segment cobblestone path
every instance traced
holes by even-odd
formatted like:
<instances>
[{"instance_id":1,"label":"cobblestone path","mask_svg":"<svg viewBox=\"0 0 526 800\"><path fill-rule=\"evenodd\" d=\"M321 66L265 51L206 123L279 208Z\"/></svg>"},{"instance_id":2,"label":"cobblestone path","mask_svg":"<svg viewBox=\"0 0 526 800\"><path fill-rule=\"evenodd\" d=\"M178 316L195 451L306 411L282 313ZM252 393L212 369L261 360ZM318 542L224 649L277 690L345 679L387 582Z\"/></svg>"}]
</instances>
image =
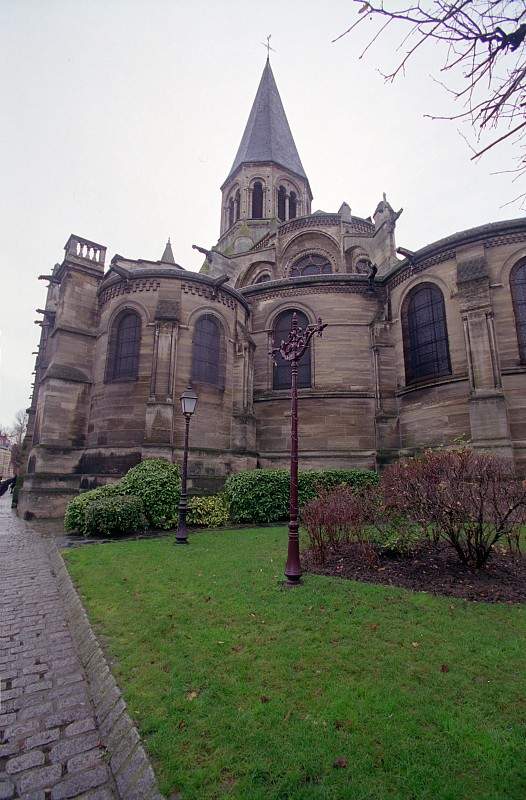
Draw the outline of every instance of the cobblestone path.
<instances>
[{"instance_id":1,"label":"cobblestone path","mask_svg":"<svg viewBox=\"0 0 526 800\"><path fill-rule=\"evenodd\" d=\"M11 512L9 496L0 499L0 800L19 798L26 800L61 800L65 798L81 798L85 800L110 800L116 796L104 748L101 743L87 681L70 633L56 579L42 538Z\"/></svg>"}]
</instances>

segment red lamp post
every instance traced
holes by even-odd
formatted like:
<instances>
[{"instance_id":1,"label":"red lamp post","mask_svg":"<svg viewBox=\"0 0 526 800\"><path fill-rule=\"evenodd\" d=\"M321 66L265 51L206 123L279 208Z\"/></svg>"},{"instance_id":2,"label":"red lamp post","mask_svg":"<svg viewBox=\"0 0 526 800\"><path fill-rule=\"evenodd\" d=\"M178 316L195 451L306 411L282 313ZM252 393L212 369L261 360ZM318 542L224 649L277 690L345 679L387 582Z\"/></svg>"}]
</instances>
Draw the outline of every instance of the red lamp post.
<instances>
[{"instance_id":1,"label":"red lamp post","mask_svg":"<svg viewBox=\"0 0 526 800\"><path fill-rule=\"evenodd\" d=\"M293 587L299 585L301 581L301 569L299 545L298 496L298 399L297 388L298 366L299 361L305 352L312 338L315 334L321 337L323 331L327 324L323 324L320 317L315 325L308 325L305 330L298 326L297 314L293 313L291 331L286 341L282 340L280 345L271 349L270 354L275 361L277 354L290 363L291 371L291 435L290 458L290 496L288 550L288 556L285 568L286 586Z\"/></svg>"}]
</instances>

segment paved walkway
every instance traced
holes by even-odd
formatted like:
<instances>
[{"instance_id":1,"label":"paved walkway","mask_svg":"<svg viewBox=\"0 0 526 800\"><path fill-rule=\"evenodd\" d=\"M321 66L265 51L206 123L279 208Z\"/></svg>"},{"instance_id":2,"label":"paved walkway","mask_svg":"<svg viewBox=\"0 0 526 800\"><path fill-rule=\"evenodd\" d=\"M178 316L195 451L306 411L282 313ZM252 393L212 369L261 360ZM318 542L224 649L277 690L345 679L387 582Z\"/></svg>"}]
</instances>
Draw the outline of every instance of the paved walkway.
<instances>
[{"instance_id":1,"label":"paved walkway","mask_svg":"<svg viewBox=\"0 0 526 800\"><path fill-rule=\"evenodd\" d=\"M81 798L85 800L111 800L116 797L105 751L101 743L87 681L66 620L63 604L43 540L11 512L9 495L0 499L0 800L19 798L26 800L61 800L65 798Z\"/></svg>"}]
</instances>

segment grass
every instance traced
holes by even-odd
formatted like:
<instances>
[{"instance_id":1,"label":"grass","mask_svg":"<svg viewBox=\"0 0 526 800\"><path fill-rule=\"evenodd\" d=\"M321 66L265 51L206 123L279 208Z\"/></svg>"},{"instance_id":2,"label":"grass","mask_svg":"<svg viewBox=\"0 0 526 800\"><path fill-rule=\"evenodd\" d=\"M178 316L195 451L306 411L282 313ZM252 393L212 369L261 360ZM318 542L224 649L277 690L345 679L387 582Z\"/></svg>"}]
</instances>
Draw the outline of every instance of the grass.
<instances>
[{"instance_id":1,"label":"grass","mask_svg":"<svg viewBox=\"0 0 526 800\"><path fill-rule=\"evenodd\" d=\"M307 576L303 587L284 591L280 586L286 542L285 528L269 528L194 535L188 547L174 547L170 538L93 545L66 552L69 569L83 596L92 621L115 660L115 673L151 756L164 794L179 790L184 800L465 800L517 800L526 796L525 734L526 730L526 692L524 658L526 609L518 606L486 605L320 576ZM348 767L332 766L343 757Z\"/></svg>"}]
</instances>

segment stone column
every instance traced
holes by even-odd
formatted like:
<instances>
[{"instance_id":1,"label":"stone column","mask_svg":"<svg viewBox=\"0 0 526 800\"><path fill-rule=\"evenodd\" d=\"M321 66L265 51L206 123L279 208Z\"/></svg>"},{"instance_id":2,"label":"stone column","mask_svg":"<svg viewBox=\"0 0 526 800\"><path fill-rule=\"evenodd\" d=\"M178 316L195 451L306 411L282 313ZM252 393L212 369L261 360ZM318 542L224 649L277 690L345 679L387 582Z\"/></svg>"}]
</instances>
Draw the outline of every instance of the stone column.
<instances>
[{"instance_id":1,"label":"stone column","mask_svg":"<svg viewBox=\"0 0 526 800\"><path fill-rule=\"evenodd\" d=\"M375 408L376 461L379 468L396 459L398 455L400 446L399 417L395 394L396 390L396 370L394 360L394 348L391 331L391 323L387 320L373 322L370 327L371 354L374 380Z\"/></svg>"},{"instance_id":2,"label":"stone column","mask_svg":"<svg viewBox=\"0 0 526 800\"><path fill-rule=\"evenodd\" d=\"M457 281L459 305L463 324L470 389L469 407L472 444L477 447L509 458L513 455L506 401L502 388L501 376L486 260L483 251L475 253L470 252L464 256L457 254Z\"/></svg>"},{"instance_id":3,"label":"stone column","mask_svg":"<svg viewBox=\"0 0 526 800\"><path fill-rule=\"evenodd\" d=\"M155 339L151 374L150 395L146 406L145 445L160 445L173 447L173 425L174 403L177 399L173 397L177 350L179 302L166 299L160 299L157 306L155 322Z\"/></svg>"}]
</instances>

